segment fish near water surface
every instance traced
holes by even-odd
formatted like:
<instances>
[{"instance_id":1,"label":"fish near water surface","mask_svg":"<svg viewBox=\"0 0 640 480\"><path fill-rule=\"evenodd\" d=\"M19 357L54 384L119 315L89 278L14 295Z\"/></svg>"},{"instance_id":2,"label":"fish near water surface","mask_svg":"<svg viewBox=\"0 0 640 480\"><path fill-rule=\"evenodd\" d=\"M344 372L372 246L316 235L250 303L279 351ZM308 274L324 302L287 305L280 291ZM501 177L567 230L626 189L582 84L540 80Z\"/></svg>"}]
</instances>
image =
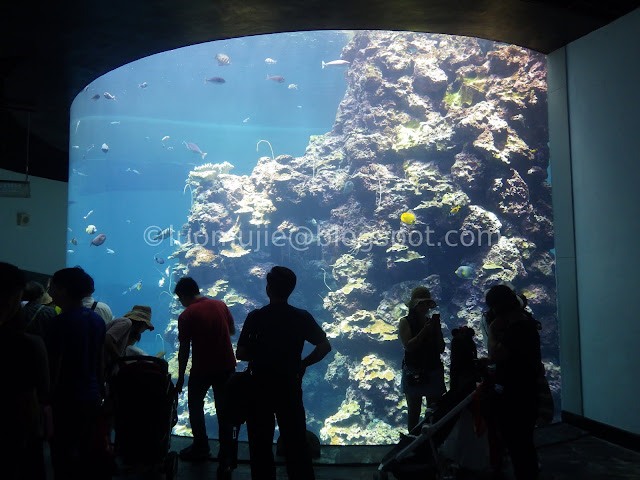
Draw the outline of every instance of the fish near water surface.
<instances>
[{"instance_id":1,"label":"fish near water surface","mask_svg":"<svg viewBox=\"0 0 640 480\"><path fill-rule=\"evenodd\" d=\"M202 156L203 161L204 159L207 154L207 153L201 151L201 150L195 143L189 142L183 142L188 150L189 150Z\"/></svg>"},{"instance_id":2,"label":"fish near water surface","mask_svg":"<svg viewBox=\"0 0 640 480\"><path fill-rule=\"evenodd\" d=\"M218 53L215 57L219 66L226 66L230 65L230 59L228 55L222 53Z\"/></svg>"},{"instance_id":3,"label":"fish near water surface","mask_svg":"<svg viewBox=\"0 0 640 480\"><path fill-rule=\"evenodd\" d=\"M278 83L283 83L286 81L284 77L280 76L269 76L267 73L266 80L271 80Z\"/></svg>"},{"instance_id":4,"label":"fish near water surface","mask_svg":"<svg viewBox=\"0 0 640 480\"><path fill-rule=\"evenodd\" d=\"M104 234L99 234L91 241L90 246L92 245L99 246L103 244L106 240L106 235Z\"/></svg>"}]
</instances>

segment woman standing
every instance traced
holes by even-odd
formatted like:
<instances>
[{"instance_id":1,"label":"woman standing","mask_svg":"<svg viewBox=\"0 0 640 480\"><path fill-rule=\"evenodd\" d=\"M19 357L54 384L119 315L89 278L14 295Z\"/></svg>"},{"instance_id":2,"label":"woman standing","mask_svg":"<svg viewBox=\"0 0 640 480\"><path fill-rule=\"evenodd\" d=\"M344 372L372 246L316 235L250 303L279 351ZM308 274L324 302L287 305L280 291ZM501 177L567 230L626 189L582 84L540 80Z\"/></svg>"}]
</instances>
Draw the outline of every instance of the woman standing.
<instances>
[{"instance_id":1,"label":"woman standing","mask_svg":"<svg viewBox=\"0 0 640 480\"><path fill-rule=\"evenodd\" d=\"M412 290L410 301L406 304L409 309L408 315L400 319L399 326L399 336L405 350L403 361L402 389L405 394L408 408L408 428L409 434L419 422L423 396L427 401L427 407L433 407L437 401L446 391L444 381L444 369L440 356L445 351L445 344L441 328L439 313L428 316L429 310L437 306L436 302L431 298L430 290L423 286L419 286Z\"/></svg>"}]
</instances>

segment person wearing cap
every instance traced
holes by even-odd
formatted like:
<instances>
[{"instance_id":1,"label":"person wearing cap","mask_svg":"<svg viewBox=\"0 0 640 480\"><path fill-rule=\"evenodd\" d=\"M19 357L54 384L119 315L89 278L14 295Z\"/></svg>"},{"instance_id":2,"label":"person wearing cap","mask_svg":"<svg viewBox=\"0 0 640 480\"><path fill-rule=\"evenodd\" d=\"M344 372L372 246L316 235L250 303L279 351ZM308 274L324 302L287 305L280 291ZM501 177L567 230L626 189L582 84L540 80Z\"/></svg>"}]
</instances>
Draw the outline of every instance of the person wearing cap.
<instances>
[{"instance_id":1,"label":"person wearing cap","mask_svg":"<svg viewBox=\"0 0 640 480\"><path fill-rule=\"evenodd\" d=\"M410 433L419 422L421 414L422 398L426 397L428 407L433 407L437 401L446 391L444 380L444 367L440 358L445 349L445 344L441 328L439 313L428 316L429 310L437 306L436 302L432 299L429 289L423 286L418 286L412 290L410 302L405 303L409 309L408 314L399 320L399 336L405 351L403 360L402 377L402 388L406 397L408 413L407 429Z\"/></svg>"},{"instance_id":2,"label":"person wearing cap","mask_svg":"<svg viewBox=\"0 0 640 480\"><path fill-rule=\"evenodd\" d=\"M127 347L133 345L139 341L143 333L147 330L154 331L154 327L151 322L151 307L142 305L136 305L122 317L117 318L107 323L106 329L105 346L105 363L107 374L112 375L116 373L114 367L119 358L125 355Z\"/></svg>"},{"instance_id":3,"label":"person wearing cap","mask_svg":"<svg viewBox=\"0 0 640 480\"><path fill-rule=\"evenodd\" d=\"M27 301L23 308L24 320L26 333L37 335L43 339L46 345L48 345L53 318L57 315L55 309L46 305L52 302L50 295L46 292L44 287L41 283L34 281L28 281L23 292L23 301Z\"/></svg>"}]
</instances>

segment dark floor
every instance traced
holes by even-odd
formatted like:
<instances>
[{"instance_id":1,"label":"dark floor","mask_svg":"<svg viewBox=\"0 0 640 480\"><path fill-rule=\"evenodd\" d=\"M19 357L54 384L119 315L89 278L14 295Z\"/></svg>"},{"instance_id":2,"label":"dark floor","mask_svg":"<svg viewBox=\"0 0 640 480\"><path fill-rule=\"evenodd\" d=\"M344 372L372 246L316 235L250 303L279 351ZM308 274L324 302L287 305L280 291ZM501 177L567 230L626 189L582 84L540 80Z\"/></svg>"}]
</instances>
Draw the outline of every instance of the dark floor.
<instances>
[{"instance_id":1,"label":"dark floor","mask_svg":"<svg viewBox=\"0 0 640 480\"><path fill-rule=\"evenodd\" d=\"M536 430L536 443L542 468L541 480L617 480L640 479L640 453L618 446L595 437L585 431L564 423L559 423ZM322 446L321 458L313 462L316 478L320 480L369 480L383 478L378 476L378 465L385 454L391 450L393 446ZM214 456L211 460L197 463L178 461L178 479L215 479L217 464ZM233 474L233 480L250 480L250 474L248 445L242 442L239 447L239 465ZM178 451L191 443L191 439L183 437L172 437L171 451ZM156 478L160 480L165 476L140 476L132 474L122 474L113 479ZM278 458L277 479L287 479L286 470L280 458ZM463 476L467 480L486 479L488 475L477 474ZM218 447L217 441L211 439L210 443L213 456L217 453ZM414 478L425 478L423 475ZM507 479L512 478L507 473Z\"/></svg>"},{"instance_id":2,"label":"dark floor","mask_svg":"<svg viewBox=\"0 0 640 480\"><path fill-rule=\"evenodd\" d=\"M536 443L542 468L541 480L597 480L640 479L640 453L623 448L594 437L586 432L570 425L559 423L536 430ZM375 479L380 459L393 447L385 446L348 446L344 447L322 446L322 457L315 462L316 479L347 480ZM215 479L216 461L200 463L179 462L178 479ZM240 464L232 477L236 480L247 480L251 479L248 461L248 445L242 442L239 451ZM172 450L178 450L191 443L189 438L175 437L172 441ZM281 464L278 468L278 479L287 479L285 467ZM213 454L217 452L217 442L211 441ZM483 478L478 475L474 478Z\"/></svg>"}]
</instances>

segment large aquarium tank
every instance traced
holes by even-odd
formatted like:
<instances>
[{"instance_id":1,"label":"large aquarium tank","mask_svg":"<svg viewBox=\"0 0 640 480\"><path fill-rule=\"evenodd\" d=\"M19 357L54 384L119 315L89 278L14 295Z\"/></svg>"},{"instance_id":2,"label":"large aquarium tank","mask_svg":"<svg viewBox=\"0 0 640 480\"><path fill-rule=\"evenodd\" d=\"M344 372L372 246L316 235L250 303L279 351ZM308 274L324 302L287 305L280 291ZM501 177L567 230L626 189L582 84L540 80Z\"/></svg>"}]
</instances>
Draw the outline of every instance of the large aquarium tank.
<instances>
[{"instance_id":1,"label":"large aquarium tank","mask_svg":"<svg viewBox=\"0 0 640 480\"><path fill-rule=\"evenodd\" d=\"M95 298L108 304L117 318L137 304L151 306L154 331L144 333L139 346L151 355L164 351L172 373L177 378L177 318L183 309L172 292L176 281L185 276L194 277L205 295L227 302L239 332L249 311L266 304L265 275L274 264L290 267L298 276L298 285L289 302L310 311L327 333L333 348L325 360L307 370L303 385L308 427L325 445L395 444L406 427L406 404L400 385L403 350L396 331L413 287L426 284L438 302L447 349L442 359L448 371L451 330L464 324L475 329L479 355L486 353L478 327L487 288L506 280L527 296L530 310L541 323L542 354L552 391L558 403L560 383L556 309L554 240L550 185L545 56L520 47L481 39L421 33L378 31L324 31L277 34L217 41L165 52L127 64L92 81L74 100L70 114L70 160L67 264L83 266L96 280ZM179 398L179 421L173 433L191 435L185 393ZM205 410L209 436L218 436L212 394L207 396Z\"/></svg>"}]
</instances>

